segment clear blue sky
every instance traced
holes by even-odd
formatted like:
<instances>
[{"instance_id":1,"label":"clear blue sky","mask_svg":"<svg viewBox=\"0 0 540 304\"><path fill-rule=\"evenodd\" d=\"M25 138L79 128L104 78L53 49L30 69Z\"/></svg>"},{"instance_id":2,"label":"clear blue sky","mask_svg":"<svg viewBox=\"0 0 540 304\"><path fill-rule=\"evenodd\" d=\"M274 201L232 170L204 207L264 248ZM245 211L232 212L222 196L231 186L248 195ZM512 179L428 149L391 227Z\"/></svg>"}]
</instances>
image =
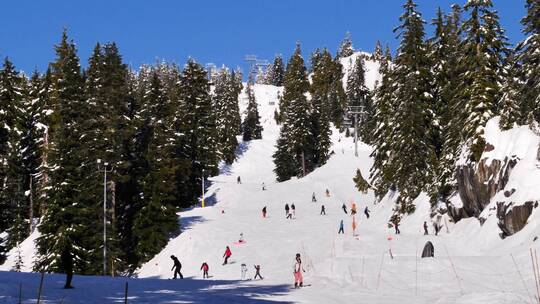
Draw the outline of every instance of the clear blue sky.
<instances>
[{"instance_id":1,"label":"clear blue sky","mask_svg":"<svg viewBox=\"0 0 540 304\"><path fill-rule=\"evenodd\" d=\"M394 50L397 43L391 30L399 24L398 18L402 11L403 0L194 0L190 1L160 0L97 0L87 1L65 0L2 0L0 23L0 57L9 56L18 68L28 72L36 68L42 71L54 57L53 45L59 41L63 26L67 27L70 35L77 44L82 63L86 65L89 54L97 41L103 42L116 41L125 61L134 67L144 63L152 63L158 58L183 64L190 55L202 63L210 62L221 65L246 67L243 60L245 54L255 54L262 58L271 60L275 54L282 53L286 60L294 48L296 41L300 41L305 57L316 47L328 47L333 53L347 30L351 32L355 49L371 51L377 39L389 44ZM515 43L523 38L519 21L525 15L524 0L493 0L511 42ZM450 3L464 4L466 0L416 0L426 22L432 19L438 6L449 12Z\"/></svg>"}]
</instances>

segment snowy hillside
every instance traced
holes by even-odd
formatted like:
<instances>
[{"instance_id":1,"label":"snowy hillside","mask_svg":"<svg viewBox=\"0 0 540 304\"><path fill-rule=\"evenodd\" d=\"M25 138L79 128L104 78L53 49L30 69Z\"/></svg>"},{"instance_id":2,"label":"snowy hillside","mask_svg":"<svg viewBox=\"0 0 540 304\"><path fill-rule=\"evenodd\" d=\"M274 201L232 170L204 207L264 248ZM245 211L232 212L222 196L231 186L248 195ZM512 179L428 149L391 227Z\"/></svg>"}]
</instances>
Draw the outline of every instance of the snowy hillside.
<instances>
[{"instance_id":1,"label":"snowy hillside","mask_svg":"<svg viewBox=\"0 0 540 304\"><path fill-rule=\"evenodd\" d=\"M327 164L303 178L276 184L272 156L280 129L273 117L282 88L265 85L255 85L255 92L263 127L263 139L240 144L234 165L221 167L221 175L211 178L205 198L206 208L196 207L179 213L182 230L161 252L137 271L138 279L130 279L130 303L266 303L272 301L302 303L498 303L529 303L534 292L534 280L528 253L529 247L539 248L540 241L532 242L532 235L539 232L535 224L503 240L498 236L497 222L489 219L482 227L476 218L464 219L455 224L445 218L440 219L445 226L439 236L432 235L429 199L425 194L416 199L416 212L402 220L401 234L396 236L387 224L397 195L390 193L376 204L372 191L362 194L355 189L352 179L358 167L364 176L369 176L371 147L359 143L359 157L354 157L354 142L334 130L332 137L332 155ZM44 293L48 303L57 303L61 298L66 303L104 303L121 301L124 278L74 277L75 290L61 290L60 277L49 276ZM492 134L502 142L517 142L516 146L496 144L497 150L491 151L493 159L521 147L518 157L531 160L517 165L508 186L520 184L520 189L531 189L516 194L524 201L531 197L538 197L533 179L538 180L538 170L532 167L532 150L539 137L520 129L502 134L488 133L488 138ZM0 274L0 303L13 303L18 295L18 282L27 281L33 300L39 279L37 274L11 274ZM292 291L294 256L297 252L301 254L306 272L304 278L307 287ZM182 261L182 273L188 279L181 281L157 280L171 278L172 253ZM371 89L379 77L375 63L367 61L367 84ZM356 237L352 232L353 218L341 209L344 202L349 210L353 201L358 206ZM248 268L247 278L253 278L255 264L261 265L262 280L241 280L241 266L244 262ZM22 246L25 266L31 265L33 248L30 239ZM434 242L435 258L420 259L423 246L428 241ZM294 219L285 219L285 203L296 205ZM203 261L208 263L211 278L203 281L200 268ZM232 253L230 264L222 265L225 246L230 246ZM8 270L14 263L14 251L2 270ZM431 234L424 237L422 226L426 220ZM345 235L337 234L341 219L345 224ZM246 95L241 95L241 110L246 108ZM372 211L369 219L362 213L366 206ZM242 232L246 243L236 244ZM269 213L263 219L261 211L266 206ZM326 206L326 215L320 215L321 205ZM531 218L537 224L539 219L537 211ZM311 202L312 192L317 196L317 202ZM236 183L240 175L242 184ZM522 141L531 144L523 147ZM346 72L348 64L343 62Z\"/></svg>"}]
</instances>

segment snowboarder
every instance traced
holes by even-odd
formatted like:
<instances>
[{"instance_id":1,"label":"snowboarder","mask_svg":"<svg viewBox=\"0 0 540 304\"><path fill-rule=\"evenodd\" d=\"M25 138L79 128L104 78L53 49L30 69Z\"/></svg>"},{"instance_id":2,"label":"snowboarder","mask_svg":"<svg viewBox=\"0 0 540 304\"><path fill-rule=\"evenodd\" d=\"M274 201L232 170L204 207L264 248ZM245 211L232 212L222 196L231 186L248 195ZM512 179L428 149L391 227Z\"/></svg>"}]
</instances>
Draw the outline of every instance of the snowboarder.
<instances>
[{"instance_id":1,"label":"snowboarder","mask_svg":"<svg viewBox=\"0 0 540 304\"><path fill-rule=\"evenodd\" d=\"M285 207L286 216L288 217L289 213L289 211L290 209L288 204L286 204Z\"/></svg>"},{"instance_id":2,"label":"snowboarder","mask_svg":"<svg viewBox=\"0 0 540 304\"><path fill-rule=\"evenodd\" d=\"M320 215L326 215L325 210L325 206L323 205L321 205L321 210Z\"/></svg>"},{"instance_id":3,"label":"snowboarder","mask_svg":"<svg viewBox=\"0 0 540 304\"><path fill-rule=\"evenodd\" d=\"M256 272L254 278L254 280L257 279L258 276L262 281L263 278L260 273L260 265L254 265L255 271Z\"/></svg>"},{"instance_id":4,"label":"snowboarder","mask_svg":"<svg viewBox=\"0 0 540 304\"><path fill-rule=\"evenodd\" d=\"M369 220L370 214L370 212L367 206L366 206L364 210L364 213Z\"/></svg>"},{"instance_id":5,"label":"snowboarder","mask_svg":"<svg viewBox=\"0 0 540 304\"><path fill-rule=\"evenodd\" d=\"M263 191L266 190L265 184L263 181L262 185L262 189Z\"/></svg>"},{"instance_id":6,"label":"snowboarder","mask_svg":"<svg viewBox=\"0 0 540 304\"><path fill-rule=\"evenodd\" d=\"M262 212L263 218L266 218L267 209L266 205L264 208L263 206Z\"/></svg>"},{"instance_id":7,"label":"snowboarder","mask_svg":"<svg viewBox=\"0 0 540 304\"><path fill-rule=\"evenodd\" d=\"M223 265L226 265L228 262L228 260L232 254L231 250L230 250L229 246L226 246L226 249L223 256L225 258L224 261Z\"/></svg>"},{"instance_id":8,"label":"snowboarder","mask_svg":"<svg viewBox=\"0 0 540 304\"><path fill-rule=\"evenodd\" d=\"M348 214L346 205L344 204L346 203L343 203L342 208L345 214Z\"/></svg>"},{"instance_id":9,"label":"snowboarder","mask_svg":"<svg viewBox=\"0 0 540 304\"><path fill-rule=\"evenodd\" d=\"M428 235L429 234L428 231L428 226L426 221L424 221L423 225L424 231L424 235Z\"/></svg>"},{"instance_id":10,"label":"snowboarder","mask_svg":"<svg viewBox=\"0 0 540 304\"><path fill-rule=\"evenodd\" d=\"M239 241L238 242L240 243L244 243L244 240L243 233L240 233Z\"/></svg>"},{"instance_id":11,"label":"snowboarder","mask_svg":"<svg viewBox=\"0 0 540 304\"><path fill-rule=\"evenodd\" d=\"M203 272L203 278L209 278L208 272L209 268L208 264L206 263L208 262L204 262L201 267L200 270L204 271Z\"/></svg>"},{"instance_id":12,"label":"snowboarder","mask_svg":"<svg viewBox=\"0 0 540 304\"><path fill-rule=\"evenodd\" d=\"M342 219L340 222L340 224L338 234L344 234L344 223Z\"/></svg>"},{"instance_id":13,"label":"snowboarder","mask_svg":"<svg viewBox=\"0 0 540 304\"><path fill-rule=\"evenodd\" d=\"M176 256L172 255L169 257L173 260L173 264L174 263L172 268L171 271L174 271L174 275L173 279L177 279L177 275L179 275L180 279L183 279L183 276L180 271L182 267L181 263L180 262Z\"/></svg>"},{"instance_id":14,"label":"snowboarder","mask_svg":"<svg viewBox=\"0 0 540 304\"><path fill-rule=\"evenodd\" d=\"M313 191L312 198L312 202L317 202L316 197L314 192Z\"/></svg>"},{"instance_id":15,"label":"snowboarder","mask_svg":"<svg viewBox=\"0 0 540 304\"><path fill-rule=\"evenodd\" d=\"M243 263L241 265L241 279L244 280L245 280L246 274L248 270L246 265L247 264Z\"/></svg>"},{"instance_id":16,"label":"snowboarder","mask_svg":"<svg viewBox=\"0 0 540 304\"><path fill-rule=\"evenodd\" d=\"M352 202L351 213L352 216L356 215L357 211L356 210L356 205L357 204L353 203Z\"/></svg>"},{"instance_id":17,"label":"snowboarder","mask_svg":"<svg viewBox=\"0 0 540 304\"><path fill-rule=\"evenodd\" d=\"M293 270L295 282L294 285L295 288L303 287L303 277L302 272L306 272L305 271L302 266L301 258L299 253L297 253L296 256Z\"/></svg>"},{"instance_id":18,"label":"snowboarder","mask_svg":"<svg viewBox=\"0 0 540 304\"><path fill-rule=\"evenodd\" d=\"M241 178L239 175L237 178L237 184L241 184Z\"/></svg>"},{"instance_id":19,"label":"snowboarder","mask_svg":"<svg viewBox=\"0 0 540 304\"><path fill-rule=\"evenodd\" d=\"M328 189L326 189L326 196L329 197L330 197L330 193Z\"/></svg>"},{"instance_id":20,"label":"snowboarder","mask_svg":"<svg viewBox=\"0 0 540 304\"><path fill-rule=\"evenodd\" d=\"M295 216L295 206L293 202L291 205L292 214Z\"/></svg>"}]
</instances>

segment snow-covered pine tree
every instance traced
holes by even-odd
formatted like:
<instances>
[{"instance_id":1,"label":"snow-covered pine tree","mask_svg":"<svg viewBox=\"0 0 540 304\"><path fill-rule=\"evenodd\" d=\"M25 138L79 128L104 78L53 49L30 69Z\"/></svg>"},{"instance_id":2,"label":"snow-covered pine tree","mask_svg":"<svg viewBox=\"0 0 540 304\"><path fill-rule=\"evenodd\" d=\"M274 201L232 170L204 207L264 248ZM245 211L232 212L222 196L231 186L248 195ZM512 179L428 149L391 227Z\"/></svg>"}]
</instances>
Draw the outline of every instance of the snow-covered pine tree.
<instances>
[{"instance_id":1,"label":"snow-covered pine tree","mask_svg":"<svg viewBox=\"0 0 540 304\"><path fill-rule=\"evenodd\" d=\"M351 56L354 52L354 50L353 46L350 32L347 32L344 39L343 40L340 45L337 52L337 58L343 58Z\"/></svg>"},{"instance_id":2,"label":"snow-covered pine tree","mask_svg":"<svg viewBox=\"0 0 540 304\"><path fill-rule=\"evenodd\" d=\"M393 136L391 142L393 155L389 161L390 169L394 172L393 181L400 192L399 205L399 211L402 213L414 211L415 206L412 202L426 187L431 180L431 175L435 165L436 157L429 133L434 119L431 109L433 101L430 84L431 76L426 43L424 41L424 22L413 0L408 0L404 6L405 11L400 18L402 25L395 30L401 38L399 49L393 62L395 66L392 73L395 84L395 90L394 95L396 107L393 122L391 127Z\"/></svg>"},{"instance_id":3,"label":"snow-covered pine tree","mask_svg":"<svg viewBox=\"0 0 540 304\"><path fill-rule=\"evenodd\" d=\"M373 61L380 62L383 58L383 49L380 40L377 40L374 51L371 55L371 58L369 58Z\"/></svg>"},{"instance_id":4,"label":"snow-covered pine tree","mask_svg":"<svg viewBox=\"0 0 540 304\"><path fill-rule=\"evenodd\" d=\"M512 127L514 123L521 125L526 124L530 113L536 121L540 121L540 103L538 99L540 92L540 54L537 52L540 47L540 2L532 0L526 0L527 15L521 20L523 27L523 31L527 36L523 41L518 44L513 55L510 59L509 73L503 89L504 95L501 101L501 128L508 129Z\"/></svg>"},{"instance_id":5,"label":"snow-covered pine tree","mask_svg":"<svg viewBox=\"0 0 540 304\"><path fill-rule=\"evenodd\" d=\"M310 122L309 104L306 97L309 87L305 65L301 53L300 45L298 44L287 66L284 82L284 91L280 105L281 119L283 122L277 144L277 149L273 156L276 167L274 171L276 172L278 181L288 180L293 176L302 176L304 172L304 167L307 174L312 168L312 164L310 164L310 157L312 150L312 138Z\"/></svg>"},{"instance_id":6,"label":"snow-covered pine tree","mask_svg":"<svg viewBox=\"0 0 540 304\"><path fill-rule=\"evenodd\" d=\"M140 203L140 207L133 224L133 233L136 239L135 253L138 259L138 265L147 261L156 254L167 244L168 240L178 228L177 219L175 212L175 183L171 182L175 176L176 166L172 158L173 140L173 130L171 126L174 110L169 103L158 73L155 69L151 75L149 88L144 97L143 111L145 126L148 131L148 148L147 161L148 171L141 181L142 197Z\"/></svg>"},{"instance_id":7,"label":"snow-covered pine tree","mask_svg":"<svg viewBox=\"0 0 540 304\"><path fill-rule=\"evenodd\" d=\"M246 111L246 115L244 121L242 125L243 131L243 140L247 141L255 139L262 139L262 132L263 128L260 124L260 118L258 110L258 105L255 96L253 88L254 84L251 75L250 76L247 83L246 90L246 94L248 97L248 105Z\"/></svg>"},{"instance_id":8,"label":"snow-covered pine tree","mask_svg":"<svg viewBox=\"0 0 540 304\"><path fill-rule=\"evenodd\" d=\"M37 248L39 259L35 265L35 269L41 271L48 271L89 273L89 260L88 255L97 248L96 239L100 232L100 228L95 224L100 215L92 212L95 205L95 197L87 197L85 191L89 172L95 172L95 159L88 159L85 145L86 138L89 134L85 123L89 118L90 109L84 98L84 83L74 42L69 41L65 30L60 43L55 47L57 59L51 64L52 82L50 101L54 112L50 120L46 169L49 180L46 190L46 210L39 228L41 235L37 240Z\"/></svg>"},{"instance_id":9,"label":"snow-covered pine tree","mask_svg":"<svg viewBox=\"0 0 540 304\"><path fill-rule=\"evenodd\" d=\"M347 102L346 94L342 84L343 76L343 67L340 62L341 61L337 58L332 60L330 65L332 73L331 76L331 81L328 93L328 98L331 121L338 128L342 127L343 120L345 113L345 109Z\"/></svg>"},{"instance_id":10,"label":"snow-covered pine tree","mask_svg":"<svg viewBox=\"0 0 540 304\"><path fill-rule=\"evenodd\" d=\"M312 67L313 71L311 79L310 91L311 99L311 111L310 115L311 123L312 157L310 160L314 166L318 166L323 165L327 161L329 154L329 149L331 145L330 134L331 136L330 123L330 110L333 105L331 92L334 78L334 62L330 53L326 48L322 52L318 50L312 55Z\"/></svg>"},{"instance_id":11,"label":"snow-covered pine tree","mask_svg":"<svg viewBox=\"0 0 540 304\"><path fill-rule=\"evenodd\" d=\"M374 186L375 192L378 197L383 197L393 184L393 172L389 165L389 160L392 155L391 145L393 144L393 124L395 104L396 101L393 95L395 90L395 84L392 78L391 54L387 45L383 59L380 62L380 67L379 71L382 77L381 83L375 88L374 100L375 114L374 112L375 128L373 134L372 144L374 148L370 156L373 158L373 164L370 170L370 178L371 182Z\"/></svg>"},{"instance_id":12,"label":"snow-covered pine tree","mask_svg":"<svg viewBox=\"0 0 540 304\"><path fill-rule=\"evenodd\" d=\"M355 177L353 179L354 182L356 187L360 192L365 193L371 188L369 184L362 175L360 169L357 169Z\"/></svg>"},{"instance_id":13,"label":"snow-covered pine tree","mask_svg":"<svg viewBox=\"0 0 540 304\"><path fill-rule=\"evenodd\" d=\"M189 181L191 188L186 189L188 198L190 198L184 201L188 206L197 202L197 198L201 193L200 187L203 170L206 177L218 174L218 164L219 156L217 151L217 137L216 118L212 108L212 104L209 91L209 85L204 68L192 59L189 59L182 72L179 85L180 95L180 100L182 107L179 121L182 125L179 130L184 134L186 142L186 153L191 163L190 177Z\"/></svg>"},{"instance_id":14,"label":"snow-covered pine tree","mask_svg":"<svg viewBox=\"0 0 540 304\"><path fill-rule=\"evenodd\" d=\"M462 139L468 144L470 152L469 158L474 161L478 161L485 145L484 134L484 127L488 120L497 114L497 108L501 95L501 85L505 78L504 62L508 53L507 42L504 31L500 25L497 13L493 8L492 0L469 0L463 9L469 14L469 18L464 22L461 29L464 35L461 47L462 53L460 64L464 72L462 76L460 103L459 108L463 109L462 115L456 115L460 121L453 124L463 126L461 134Z\"/></svg>"},{"instance_id":15,"label":"snow-covered pine tree","mask_svg":"<svg viewBox=\"0 0 540 304\"><path fill-rule=\"evenodd\" d=\"M460 144L459 132L462 127L456 128L450 121L460 109L456 109L461 73L461 69L459 65L460 51L459 46L461 42L459 32L461 8L457 5L453 5L451 13L446 15L439 9L433 23L435 27L435 35L428 42L430 50L430 60L432 64L433 79L432 84L432 93L434 101L432 110L436 118L431 130L432 144L438 159L438 163L430 191L430 195L433 203L439 198L447 197L455 187L455 183L453 179L455 166L456 154Z\"/></svg>"},{"instance_id":16,"label":"snow-covered pine tree","mask_svg":"<svg viewBox=\"0 0 540 304\"><path fill-rule=\"evenodd\" d=\"M276 86L283 86L284 72L285 74L283 61L281 55L276 55L272 64L269 68L268 74L267 75L268 79L268 84Z\"/></svg>"},{"instance_id":17,"label":"snow-covered pine tree","mask_svg":"<svg viewBox=\"0 0 540 304\"><path fill-rule=\"evenodd\" d=\"M347 106L362 106L365 113L362 117L359 118L359 134L361 139L366 143L370 143L373 135L373 131L375 128L375 121L373 117L375 111L372 100L371 93L365 83L365 74L364 61L362 56L357 56L348 77L346 94L347 98ZM352 121L354 124L354 117L352 117Z\"/></svg>"}]
</instances>

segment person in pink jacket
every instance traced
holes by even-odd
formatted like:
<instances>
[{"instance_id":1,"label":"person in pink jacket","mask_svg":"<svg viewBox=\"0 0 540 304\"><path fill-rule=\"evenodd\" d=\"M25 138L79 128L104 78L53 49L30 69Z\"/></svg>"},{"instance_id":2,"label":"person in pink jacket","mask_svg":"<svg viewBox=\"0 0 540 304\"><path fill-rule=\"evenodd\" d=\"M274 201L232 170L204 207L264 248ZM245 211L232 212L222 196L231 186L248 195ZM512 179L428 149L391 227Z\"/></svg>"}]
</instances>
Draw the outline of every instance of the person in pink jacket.
<instances>
[{"instance_id":1,"label":"person in pink jacket","mask_svg":"<svg viewBox=\"0 0 540 304\"><path fill-rule=\"evenodd\" d=\"M299 253L297 253L294 265L294 277L295 281L294 286L296 288L303 287L303 274L301 273L305 272L305 271L302 266L301 258Z\"/></svg>"}]
</instances>

